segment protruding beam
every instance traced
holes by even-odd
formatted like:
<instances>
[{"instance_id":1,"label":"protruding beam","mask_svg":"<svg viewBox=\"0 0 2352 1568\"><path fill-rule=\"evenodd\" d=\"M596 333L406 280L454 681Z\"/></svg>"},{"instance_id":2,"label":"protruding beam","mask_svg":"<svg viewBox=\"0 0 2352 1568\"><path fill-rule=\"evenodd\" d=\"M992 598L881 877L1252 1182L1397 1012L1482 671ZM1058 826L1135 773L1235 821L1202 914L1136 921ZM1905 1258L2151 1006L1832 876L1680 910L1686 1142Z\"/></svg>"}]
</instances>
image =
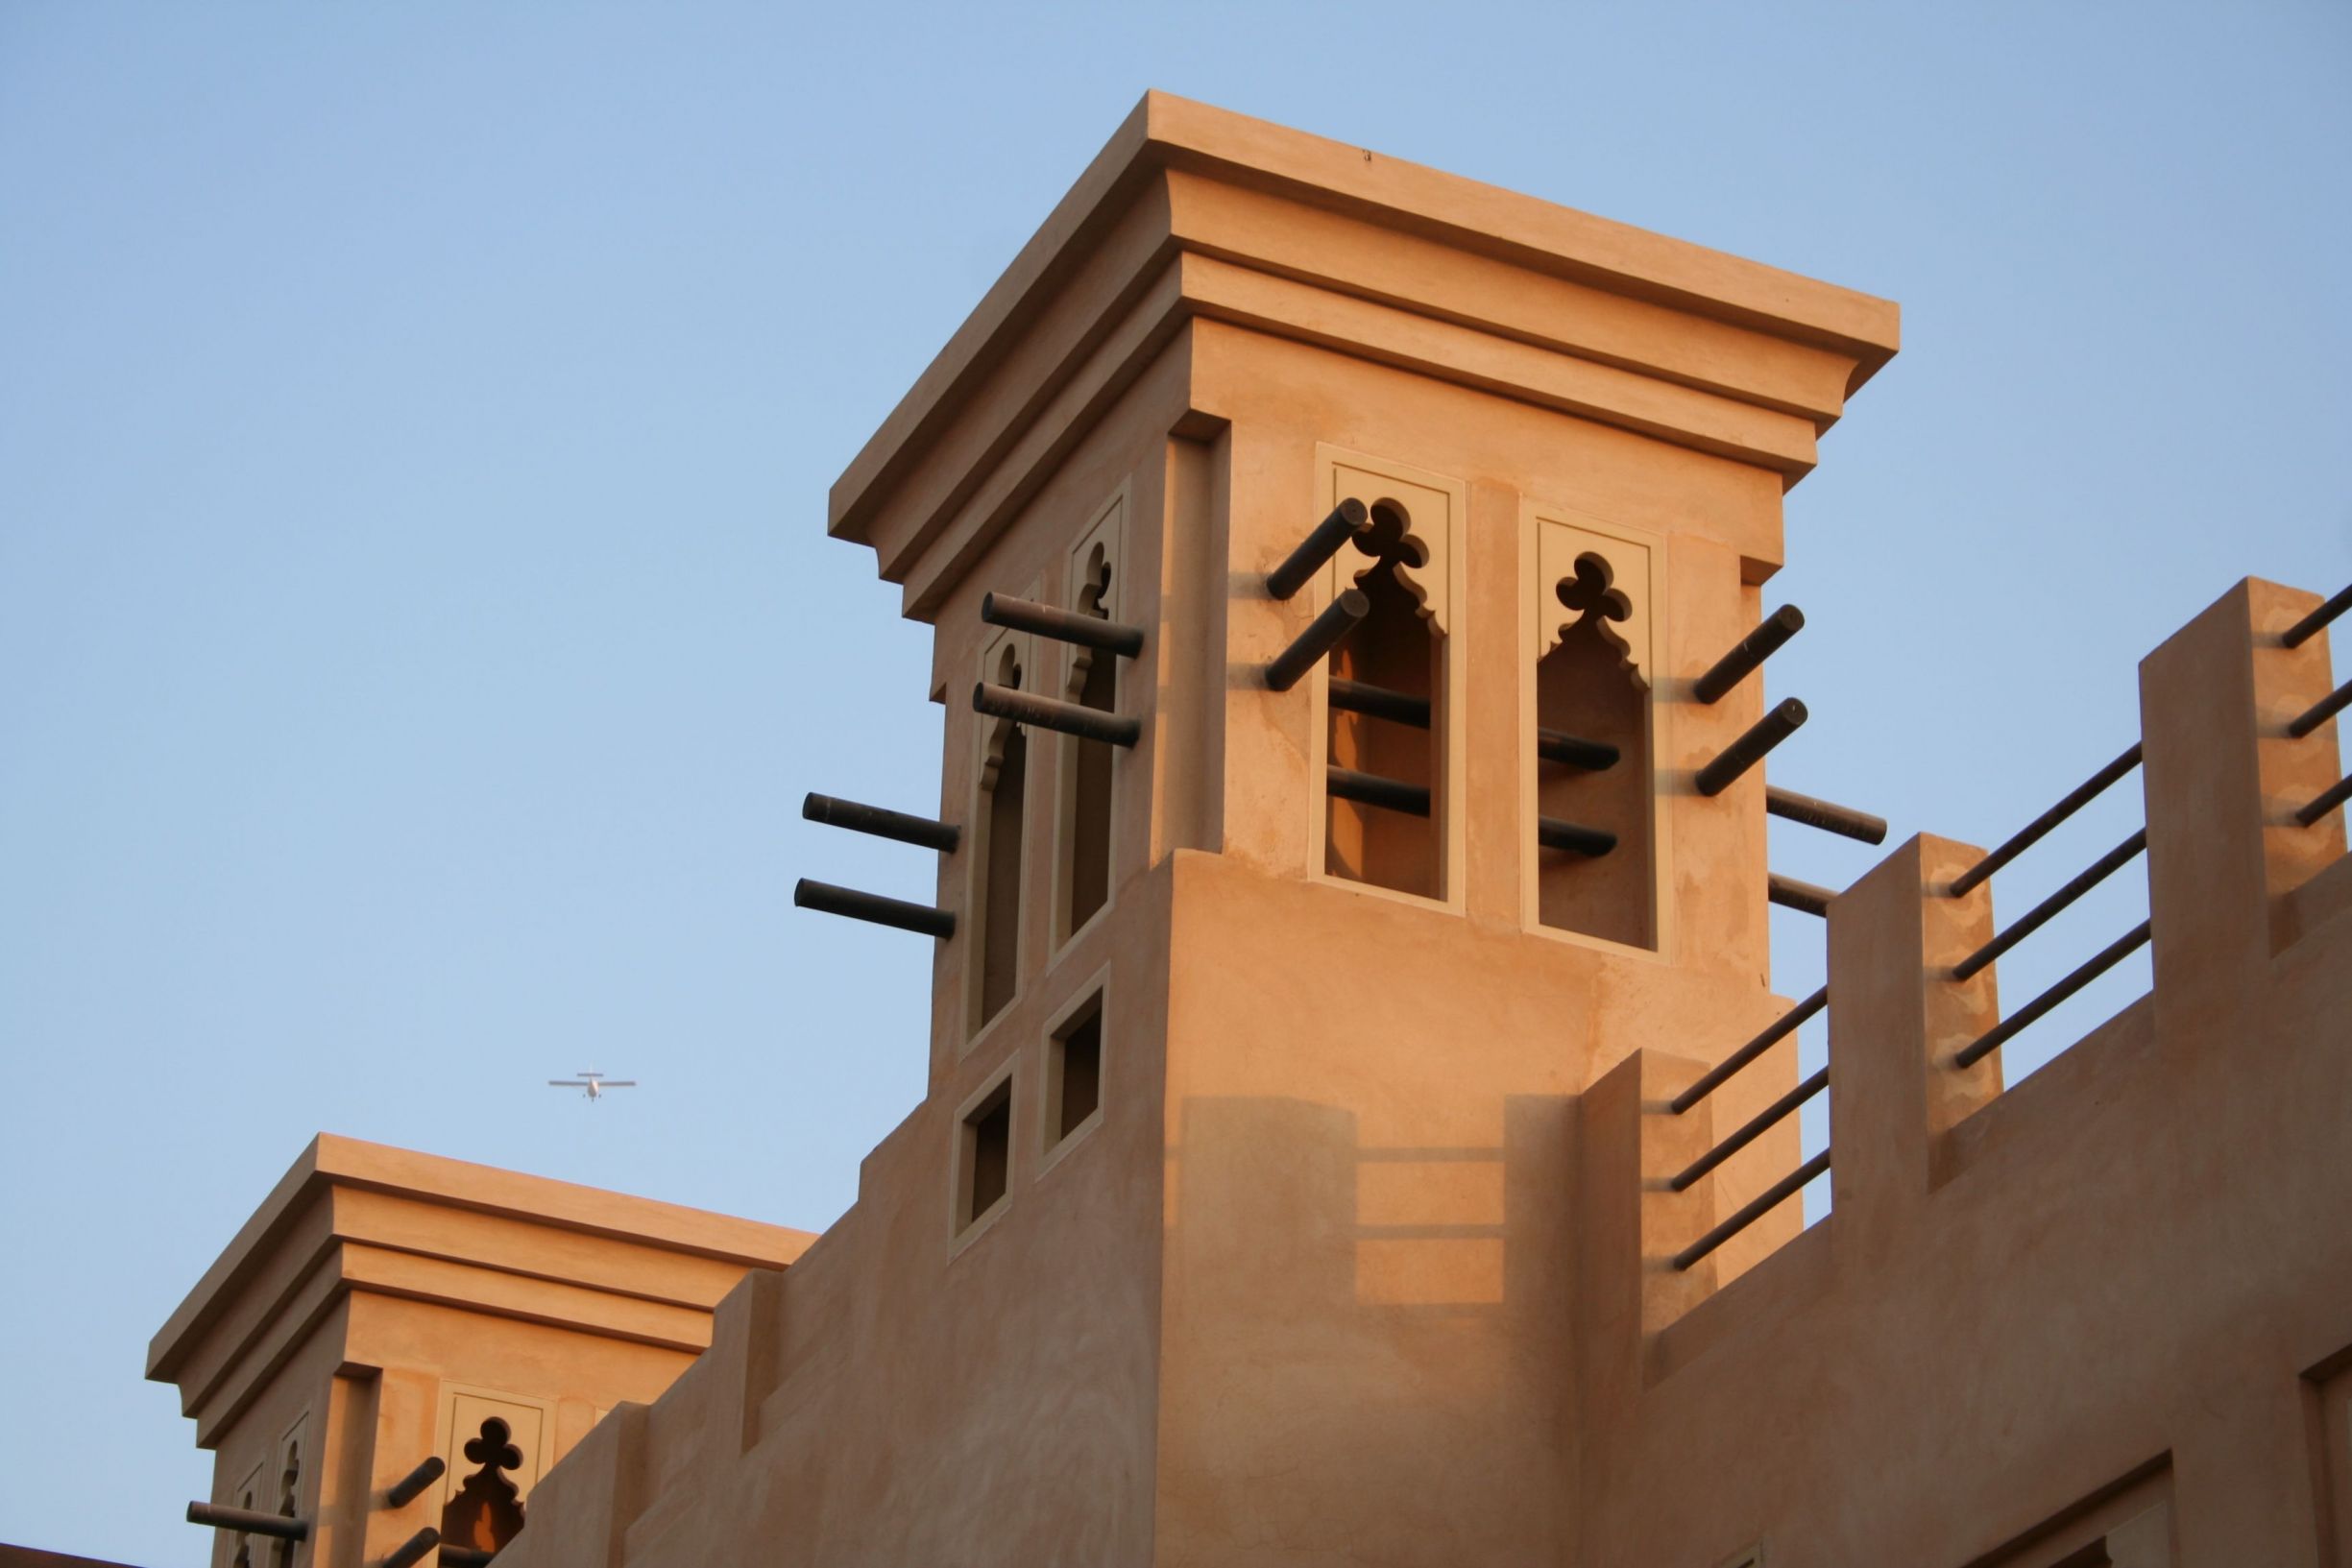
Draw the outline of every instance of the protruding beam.
<instances>
[{"instance_id":1,"label":"protruding beam","mask_svg":"<svg viewBox=\"0 0 2352 1568\"><path fill-rule=\"evenodd\" d=\"M808 820L945 853L953 853L959 843L960 830L957 825L810 791L805 797L802 815Z\"/></svg>"},{"instance_id":2,"label":"protruding beam","mask_svg":"<svg viewBox=\"0 0 2352 1568\"><path fill-rule=\"evenodd\" d=\"M2347 586L2290 628L2281 638L2282 645L2291 649L2299 645L2352 607L2352 586Z\"/></svg>"},{"instance_id":3,"label":"protruding beam","mask_svg":"<svg viewBox=\"0 0 2352 1568\"><path fill-rule=\"evenodd\" d=\"M208 1503L192 1501L187 1506L186 1522L220 1530L227 1530L277 1539L299 1542L307 1539L310 1524L305 1520Z\"/></svg>"},{"instance_id":4,"label":"protruding beam","mask_svg":"<svg viewBox=\"0 0 2352 1568\"><path fill-rule=\"evenodd\" d=\"M1270 689L1287 691L1360 625L1370 613L1370 600L1362 591L1351 588L1343 591L1290 645L1268 665L1264 676Z\"/></svg>"},{"instance_id":5,"label":"protruding beam","mask_svg":"<svg viewBox=\"0 0 2352 1568\"><path fill-rule=\"evenodd\" d=\"M435 1528L428 1526L420 1530L383 1559L380 1568L411 1568L441 1544L441 1532Z\"/></svg>"},{"instance_id":6,"label":"protruding beam","mask_svg":"<svg viewBox=\"0 0 2352 1568\"><path fill-rule=\"evenodd\" d=\"M1776 874L1768 874L1768 897L1769 903L1826 919L1831 902L1836 896L1833 890Z\"/></svg>"},{"instance_id":7,"label":"protruding beam","mask_svg":"<svg viewBox=\"0 0 2352 1568\"><path fill-rule=\"evenodd\" d=\"M1775 706L1698 773L1695 784L1702 795L1711 797L1722 792L1806 722L1808 716L1805 703L1792 697Z\"/></svg>"},{"instance_id":8,"label":"protruding beam","mask_svg":"<svg viewBox=\"0 0 2352 1568\"><path fill-rule=\"evenodd\" d=\"M1614 832L1554 818L1539 817L1539 842L1544 848L1564 851L1594 858L1608 855L1617 847L1618 837Z\"/></svg>"},{"instance_id":9,"label":"protruding beam","mask_svg":"<svg viewBox=\"0 0 2352 1568\"><path fill-rule=\"evenodd\" d=\"M1431 813L1432 793L1428 787L1335 765L1326 769L1326 790L1332 797L1414 816L1426 817Z\"/></svg>"},{"instance_id":10,"label":"protruding beam","mask_svg":"<svg viewBox=\"0 0 2352 1568\"><path fill-rule=\"evenodd\" d=\"M1289 600L1345 543L1370 527L1369 511L1361 501L1351 497L1341 501L1267 578L1268 591L1276 600Z\"/></svg>"},{"instance_id":11,"label":"protruding beam","mask_svg":"<svg viewBox=\"0 0 2352 1568\"><path fill-rule=\"evenodd\" d=\"M1047 606L1006 594L984 592L980 613L983 623L1023 631L1053 639L1106 651L1130 660L1141 654L1146 635L1144 629L1114 622L1098 616Z\"/></svg>"},{"instance_id":12,"label":"protruding beam","mask_svg":"<svg viewBox=\"0 0 2352 1568\"><path fill-rule=\"evenodd\" d=\"M2291 721L2288 728L2289 735L2296 739L2306 737L2320 725L2352 704L2352 681L2347 681Z\"/></svg>"},{"instance_id":13,"label":"protruding beam","mask_svg":"<svg viewBox=\"0 0 2352 1568\"><path fill-rule=\"evenodd\" d=\"M1691 693L1699 703L1712 705L1761 664L1806 624L1804 615L1796 606L1783 604L1738 642L1694 682Z\"/></svg>"},{"instance_id":14,"label":"protruding beam","mask_svg":"<svg viewBox=\"0 0 2352 1568\"><path fill-rule=\"evenodd\" d=\"M486 1568L494 1559L497 1553L445 1542L441 1546L439 1561L441 1568Z\"/></svg>"},{"instance_id":15,"label":"protruding beam","mask_svg":"<svg viewBox=\"0 0 2352 1568\"><path fill-rule=\"evenodd\" d=\"M2295 812L2297 822L2304 827L2312 827L2352 796L2352 774L2348 774Z\"/></svg>"},{"instance_id":16,"label":"protruding beam","mask_svg":"<svg viewBox=\"0 0 2352 1568\"><path fill-rule=\"evenodd\" d=\"M1142 736L1140 719L982 682L974 688L973 708L981 713L1125 748L1132 748Z\"/></svg>"},{"instance_id":17,"label":"protruding beam","mask_svg":"<svg viewBox=\"0 0 2352 1568\"><path fill-rule=\"evenodd\" d=\"M407 1505L446 1473L448 1464L440 1455L433 1455L426 1458L387 1490L386 1501L389 1507L397 1508Z\"/></svg>"},{"instance_id":18,"label":"protruding beam","mask_svg":"<svg viewBox=\"0 0 2352 1568\"><path fill-rule=\"evenodd\" d=\"M794 905L944 939L952 937L956 925L955 912L803 878L796 882L793 895Z\"/></svg>"},{"instance_id":19,"label":"protruding beam","mask_svg":"<svg viewBox=\"0 0 2352 1568\"><path fill-rule=\"evenodd\" d=\"M1766 791L1766 809L1769 814L1876 846L1883 843L1889 828L1884 819L1813 797L1768 785Z\"/></svg>"}]
</instances>

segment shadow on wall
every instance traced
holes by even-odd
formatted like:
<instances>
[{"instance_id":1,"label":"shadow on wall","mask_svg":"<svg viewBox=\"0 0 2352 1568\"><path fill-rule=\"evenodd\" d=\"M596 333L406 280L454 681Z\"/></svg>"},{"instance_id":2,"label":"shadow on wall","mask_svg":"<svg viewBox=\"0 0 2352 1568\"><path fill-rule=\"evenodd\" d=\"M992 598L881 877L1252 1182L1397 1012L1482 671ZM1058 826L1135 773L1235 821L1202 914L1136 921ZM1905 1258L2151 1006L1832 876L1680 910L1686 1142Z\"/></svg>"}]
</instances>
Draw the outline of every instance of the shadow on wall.
<instances>
[{"instance_id":1,"label":"shadow on wall","mask_svg":"<svg viewBox=\"0 0 2352 1568\"><path fill-rule=\"evenodd\" d=\"M1161 1450L1189 1479L1160 1521L1200 1561L1218 1560L1244 1535L1376 1560L1541 1561L1557 1540L1562 1404L1571 1384L1566 1214L1572 1119L1568 1100L1559 1096L1504 1098L1500 1143L1366 1144L1355 1112L1279 1097L1185 1099L1166 1173L1168 1266L1163 1279Z\"/></svg>"},{"instance_id":2,"label":"shadow on wall","mask_svg":"<svg viewBox=\"0 0 2352 1568\"><path fill-rule=\"evenodd\" d=\"M1570 1103L1564 1097L1509 1097L1501 1146L1366 1146L1353 1112L1285 1098L1194 1098L1183 1105L1180 1145L1169 1151L1168 1219L1174 1254L1187 1271L1251 1281L1252 1289L1224 1297L1233 1314L1278 1323L1324 1321L1343 1309L1436 1319L1487 1317L1558 1294L1562 1274L1557 1241L1532 1232L1559 1228L1568 1188ZM1526 1201L1544 1191L1554 1195L1548 1206Z\"/></svg>"}]
</instances>

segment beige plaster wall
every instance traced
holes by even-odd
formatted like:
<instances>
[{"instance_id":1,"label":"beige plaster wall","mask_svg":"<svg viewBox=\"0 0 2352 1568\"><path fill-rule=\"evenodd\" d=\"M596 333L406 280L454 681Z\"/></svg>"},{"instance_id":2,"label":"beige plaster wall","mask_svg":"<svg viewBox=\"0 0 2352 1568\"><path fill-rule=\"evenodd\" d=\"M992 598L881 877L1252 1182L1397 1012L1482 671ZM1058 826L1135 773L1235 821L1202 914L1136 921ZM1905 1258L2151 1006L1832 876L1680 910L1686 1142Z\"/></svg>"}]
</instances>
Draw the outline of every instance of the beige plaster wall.
<instances>
[{"instance_id":1,"label":"beige plaster wall","mask_svg":"<svg viewBox=\"0 0 2352 1568\"><path fill-rule=\"evenodd\" d=\"M1993 925L1989 907L1955 923L1943 886L1976 852L1930 838L1903 847L1838 902L1831 914L1831 1119L1837 1205L1824 1223L1718 1293L1636 1321L1612 1308L1700 1222L1633 1208L1636 1151L1668 1122L1611 1083L1586 1103L1584 1321L1585 1416L1596 1434L1571 1473L1584 1516L1575 1561L1715 1562L1760 1539L1776 1561L2054 1562L2068 1521L2127 1484L2161 1489L2170 1520L2129 1560L2194 1565L2330 1563L2318 1383L2352 1348L2352 918L2319 890L2347 878L2340 825L2288 832L2289 812L2337 775L2334 735L2289 745L2283 723L2328 688L2324 651L2290 656L2275 639L2316 597L2249 582L2149 657L2142 673L2155 989L2024 1082L2002 1091L1995 1063L1957 1073L1949 1056L2000 1015L1946 973ZM2306 905L2333 910L2320 919L2271 919Z\"/></svg>"}]
</instances>

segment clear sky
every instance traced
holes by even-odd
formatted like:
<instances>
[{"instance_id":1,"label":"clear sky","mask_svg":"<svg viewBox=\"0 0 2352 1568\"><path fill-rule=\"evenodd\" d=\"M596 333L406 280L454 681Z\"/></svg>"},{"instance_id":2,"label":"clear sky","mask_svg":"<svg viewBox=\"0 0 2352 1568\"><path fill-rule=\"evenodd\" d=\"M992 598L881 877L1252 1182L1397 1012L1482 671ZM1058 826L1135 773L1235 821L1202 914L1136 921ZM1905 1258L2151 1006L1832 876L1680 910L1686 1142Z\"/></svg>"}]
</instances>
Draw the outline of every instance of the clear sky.
<instances>
[{"instance_id":1,"label":"clear sky","mask_svg":"<svg viewBox=\"0 0 2352 1568\"><path fill-rule=\"evenodd\" d=\"M178 1519L208 1474L169 1389L140 1381L147 1337L320 1128L814 1228L853 1199L858 1161L922 1092L924 942L790 909L797 874L927 897L926 856L802 824L806 788L923 809L934 804L938 712L923 700L927 642L861 550L824 539L825 488L1146 87L1158 86L1897 299L1905 350L1862 394L1788 505L1790 568L1771 587L1812 622L1769 671L1815 718L1773 761L1775 780L1978 844L1996 842L2134 738L2137 659L2245 573L2329 591L2352 578L2352 10L2340 4L905 7L532 4L0 4L0 1539L167 1567L203 1561L205 1534ZM2136 872L2003 965L2013 1002L2135 921ZM2012 912L2137 825L2130 789L2000 885ZM1874 852L1776 826L1779 869L1842 885ZM2128 970L2010 1054L2027 1068L2146 982ZM1795 995L1818 982L1820 924L1777 916L1777 983ZM540 1085L592 1066L644 1083L599 1106Z\"/></svg>"}]
</instances>

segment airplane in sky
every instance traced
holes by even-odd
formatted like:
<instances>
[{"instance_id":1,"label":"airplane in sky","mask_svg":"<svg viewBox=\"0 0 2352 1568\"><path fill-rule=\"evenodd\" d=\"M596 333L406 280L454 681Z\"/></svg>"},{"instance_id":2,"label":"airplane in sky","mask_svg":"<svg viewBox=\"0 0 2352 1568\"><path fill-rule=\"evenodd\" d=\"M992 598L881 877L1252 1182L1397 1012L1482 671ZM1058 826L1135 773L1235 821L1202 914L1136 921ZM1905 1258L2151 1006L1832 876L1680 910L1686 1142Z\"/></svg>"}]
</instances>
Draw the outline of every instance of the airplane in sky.
<instances>
[{"instance_id":1,"label":"airplane in sky","mask_svg":"<svg viewBox=\"0 0 2352 1568\"><path fill-rule=\"evenodd\" d=\"M585 1070L571 1080L547 1080L550 1087L577 1088L585 1091L585 1098L592 1102L600 1099L605 1090L637 1086L636 1081L610 1079L596 1070Z\"/></svg>"}]
</instances>

